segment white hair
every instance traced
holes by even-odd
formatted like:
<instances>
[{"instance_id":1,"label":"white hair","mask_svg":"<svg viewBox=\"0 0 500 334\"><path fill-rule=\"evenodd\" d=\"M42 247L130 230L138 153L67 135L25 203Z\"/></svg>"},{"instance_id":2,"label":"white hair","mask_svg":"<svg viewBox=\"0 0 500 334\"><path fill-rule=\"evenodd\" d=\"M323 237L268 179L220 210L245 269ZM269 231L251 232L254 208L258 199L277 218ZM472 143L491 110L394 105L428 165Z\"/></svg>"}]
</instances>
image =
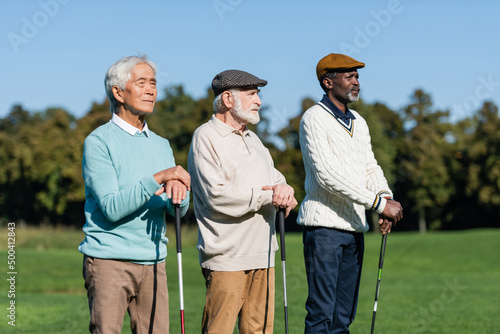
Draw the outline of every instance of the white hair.
<instances>
[{"instance_id":1,"label":"white hair","mask_svg":"<svg viewBox=\"0 0 500 334\"><path fill-rule=\"evenodd\" d=\"M223 93L221 93L215 97L213 104L213 111L216 113L222 111L223 104L222 99L222 97ZM239 96L239 92L241 92L237 89L230 89L229 92L235 97Z\"/></svg>"},{"instance_id":2,"label":"white hair","mask_svg":"<svg viewBox=\"0 0 500 334\"><path fill-rule=\"evenodd\" d=\"M144 63L150 66L153 71L155 76L157 72L156 65L152 61L148 60L146 55L142 55L140 56L129 56L122 58L116 62L107 70L104 83L105 85L106 94L110 102L110 109L111 113L115 113L117 108L117 101L115 98L112 90L114 86L117 86L119 89L124 90L134 68L139 64Z\"/></svg>"},{"instance_id":3,"label":"white hair","mask_svg":"<svg viewBox=\"0 0 500 334\"><path fill-rule=\"evenodd\" d=\"M231 112L239 119L247 123L256 124L261 120L259 114L254 115L248 110L243 110L242 108L240 96L240 90L236 89L231 89L227 90L233 95L234 100L234 104ZM222 97L223 93L222 93L215 97L213 104L214 113L225 112L223 104Z\"/></svg>"}]
</instances>

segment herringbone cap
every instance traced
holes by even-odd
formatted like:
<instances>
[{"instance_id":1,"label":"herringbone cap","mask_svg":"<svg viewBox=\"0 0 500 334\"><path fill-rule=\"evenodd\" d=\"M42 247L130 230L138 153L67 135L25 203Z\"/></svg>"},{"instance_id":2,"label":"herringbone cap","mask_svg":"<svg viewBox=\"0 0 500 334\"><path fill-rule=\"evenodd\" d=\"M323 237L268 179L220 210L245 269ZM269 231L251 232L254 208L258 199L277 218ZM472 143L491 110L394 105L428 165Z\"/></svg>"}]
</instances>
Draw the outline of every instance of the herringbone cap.
<instances>
[{"instance_id":1,"label":"herringbone cap","mask_svg":"<svg viewBox=\"0 0 500 334\"><path fill-rule=\"evenodd\" d=\"M212 82L212 88L216 96L225 91L229 89L238 88L244 89L245 88L258 87L262 87L266 86L268 82L253 75L244 71L238 70L227 70L220 73L215 76Z\"/></svg>"}]
</instances>

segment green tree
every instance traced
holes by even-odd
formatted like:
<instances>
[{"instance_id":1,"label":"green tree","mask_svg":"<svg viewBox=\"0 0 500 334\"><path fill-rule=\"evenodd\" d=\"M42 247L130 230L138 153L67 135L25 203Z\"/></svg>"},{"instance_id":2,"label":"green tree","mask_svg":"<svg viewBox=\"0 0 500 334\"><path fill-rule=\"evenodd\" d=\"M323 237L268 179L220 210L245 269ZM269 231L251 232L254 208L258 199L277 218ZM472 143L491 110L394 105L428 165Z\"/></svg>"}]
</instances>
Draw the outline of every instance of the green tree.
<instances>
[{"instance_id":1,"label":"green tree","mask_svg":"<svg viewBox=\"0 0 500 334\"><path fill-rule=\"evenodd\" d=\"M397 154L397 144L400 138L402 126L402 121L397 114L382 103L368 104L361 99L354 103L349 107L360 113L367 123L369 127L372 147L376 160L381 167L387 180L391 189L396 180L396 171L397 167L395 161Z\"/></svg>"},{"instance_id":2,"label":"green tree","mask_svg":"<svg viewBox=\"0 0 500 334\"><path fill-rule=\"evenodd\" d=\"M79 158L73 151L76 142L72 132L76 122L74 117L64 110L56 108L49 108L44 112L31 115L23 110L21 106L16 106L8 116L1 121L0 144L2 148L0 155L1 165L0 180L1 188L0 203L4 218L34 222L47 221L63 223L59 218L63 216L68 204L67 193L71 191L80 176L75 173L75 165L81 163Z\"/></svg>"},{"instance_id":3,"label":"green tree","mask_svg":"<svg viewBox=\"0 0 500 334\"><path fill-rule=\"evenodd\" d=\"M285 127L278 131L278 135L283 141L285 145L284 150L279 150L275 147L271 152L273 155L276 167L286 178L288 184L294 188L296 198L300 205L306 195L305 192L304 186L305 178L305 173L299 139L299 129L302 116L305 111L315 104L315 101L306 97L301 102L301 110L298 116L291 118ZM295 211L298 211L298 205Z\"/></svg>"},{"instance_id":4,"label":"green tree","mask_svg":"<svg viewBox=\"0 0 500 334\"><path fill-rule=\"evenodd\" d=\"M433 110L431 96L421 90L416 90L411 98L410 104L404 108L404 137L399 148L400 153L398 174L399 188L411 204L408 210L418 216L418 229L424 233L429 225L433 229L441 228L441 222L439 218L442 213L439 209L447 203L455 189L450 176L447 162L452 151L451 144L447 140L447 136L450 132L451 128L447 120L449 115L448 111Z\"/></svg>"},{"instance_id":5,"label":"green tree","mask_svg":"<svg viewBox=\"0 0 500 334\"><path fill-rule=\"evenodd\" d=\"M185 92L183 86L170 86L165 89L165 98L157 101L154 114L147 118L148 126L157 134L169 140L177 163L187 169L187 157L190 147L192 136L197 127L209 120L213 112L212 104L213 98L213 94L211 90L207 90L207 96L196 100Z\"/></svg>"},{"instance_id":6,"label":"green tree","mask_svg":"<svg viewBox=\"0 0 500 334\"><path fill-rule=\"evenodd\" d=\"M348 107L359 112L368 124L373 152L378 163L381 167L391 189L396 181L396 171L397 167L395 161L397 154L398 141L401 135L402 121L397 113L393 111L385 105L381 103L368 104L361 99ZM373 231L378 231L378 215L372 211L367 213L367 217L371 224ZM399 195L395 193L395 197L399 200Z\"/></svg>"},{"instance_id":7,"label":"green tree","mask_svg":"<svg viewBox=\"0 0 500 334\"><path fill-rule=\"evenodd\" d=\"M466 152L469 162L467 176L466 194L477 198L480 205L495 207L500 207L500 119L498 115L498 107L490 102L486 102L474 117L473 121L475 129Z\"/></svg>"},{"instance_id":8,"label":"green tree","mask_svg":"<svg viewBox=\"0 0 500 334\"><path fill-rule=\"evenodd\" d=\"M472 116L457 123L454 129L455 147L455 156L456 160L453 173L455 182L458 190L450 204L450 210L453 214L454 220L448 223L447 227L452 229L476 227L500 227L500 137L498 130L500 123L497 106L490 102L485 102L481 108Z\"/></svg>"}]
</instances>

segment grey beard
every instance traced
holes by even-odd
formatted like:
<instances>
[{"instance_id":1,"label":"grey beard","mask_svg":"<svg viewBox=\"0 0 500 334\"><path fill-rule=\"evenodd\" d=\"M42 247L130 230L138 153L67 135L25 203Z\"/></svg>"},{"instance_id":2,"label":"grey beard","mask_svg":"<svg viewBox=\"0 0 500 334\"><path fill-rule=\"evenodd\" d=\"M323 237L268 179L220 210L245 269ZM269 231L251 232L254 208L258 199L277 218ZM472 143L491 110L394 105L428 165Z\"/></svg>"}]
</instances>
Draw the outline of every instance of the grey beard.
<instances>
[{"instance_id":1,"label":"grey beard","mask_svg":"<svg viewBox=\"0 0 500 334\"><path fill-rule=\"evenodd\" d=\"M251 106L248 110L244 111L243 111L241 106L241 102L238 97L236 98L235 96L235 104L233 108L233 111L237 117L243 121L247 122L251 124L255 124L259 123L260 119L260 115L258 113L256 114L251 113Z\"/></svg>"},{"instance_id":2,"label":"grey beard","mask_svg":"<svg viewBox=\"0 0 500 334\"><path fill-rule=\"evenodd\" d=\"M357 97L354 97L352 94L352 90L350 90L347 96L349 101L349 103L351 103L355 102L359 100L359 90L358 93Z\"/></svg>"}]
</instances>

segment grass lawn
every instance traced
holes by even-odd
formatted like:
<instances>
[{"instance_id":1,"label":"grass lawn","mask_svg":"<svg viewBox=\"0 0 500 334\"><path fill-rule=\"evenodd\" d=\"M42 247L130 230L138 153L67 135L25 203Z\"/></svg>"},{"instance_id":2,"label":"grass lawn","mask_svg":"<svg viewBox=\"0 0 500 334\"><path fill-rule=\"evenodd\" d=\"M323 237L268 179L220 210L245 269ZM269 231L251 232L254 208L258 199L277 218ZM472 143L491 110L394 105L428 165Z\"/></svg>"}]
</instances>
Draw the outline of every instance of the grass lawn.
<instances>
[{"instance_id":1,"label":"grass lawn","mask_svg":"<svg viewBox=\"0 0 500 334\"><path fill-rule=\"evenodd\" d=\"M425 234L396 232L389 235L382 278L375 333L468 333L500 333L500 323L497 319L500 311L500 229L487 229L452 232L436 232ZM82 237L81 232L61 229L24 229L20 227L16 231L16 327L8 325L8 277L6 240L0 240L0 251L2 278L0 282L0 303L2 311L0 333L87 333L88 319L87 302L81 274L82 255L75 249ZM183 233L183 260L186 333L199 333L205 290L204 283L198 263L198 255L195 248L196 232L192 229L185 229ZM290 333L302 333L305 313L304 304L307 294L307 286L303 263L301 234L286 233L287 263L287 284ZM369 333L372 317L381 235L367 234L365 240L366 250L357 317L351 328L351 333ZM171 333L180 333L178 286L175 237L169 235L171 241L166 263L170 297L170 311ZM277 255L275 333L284 333L282 281L279 251ZM126 318L123 333L131 333ZM6 230L0 234L6 239Z\"/></svg>"}]
</instances>

